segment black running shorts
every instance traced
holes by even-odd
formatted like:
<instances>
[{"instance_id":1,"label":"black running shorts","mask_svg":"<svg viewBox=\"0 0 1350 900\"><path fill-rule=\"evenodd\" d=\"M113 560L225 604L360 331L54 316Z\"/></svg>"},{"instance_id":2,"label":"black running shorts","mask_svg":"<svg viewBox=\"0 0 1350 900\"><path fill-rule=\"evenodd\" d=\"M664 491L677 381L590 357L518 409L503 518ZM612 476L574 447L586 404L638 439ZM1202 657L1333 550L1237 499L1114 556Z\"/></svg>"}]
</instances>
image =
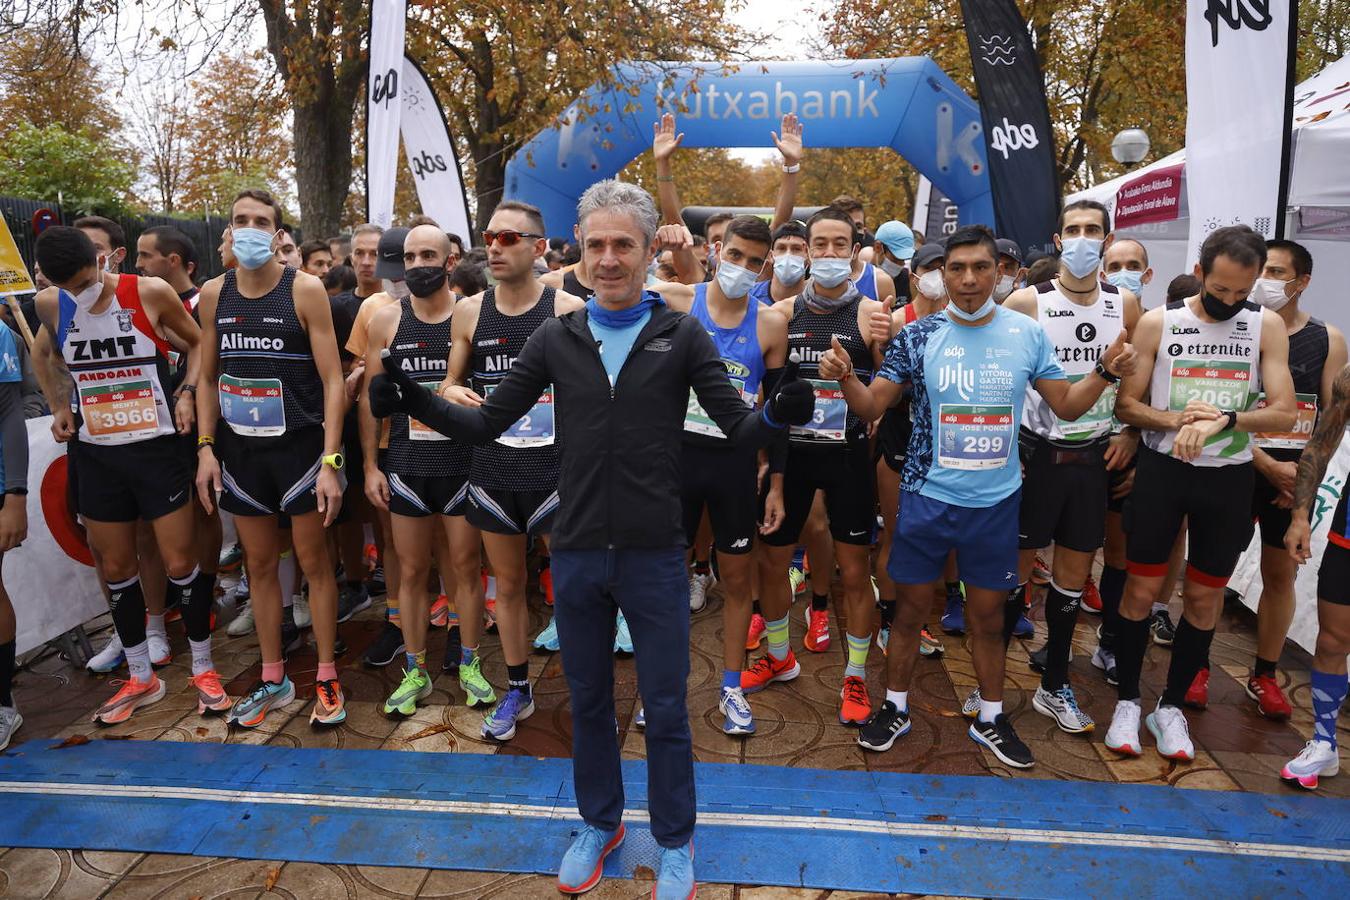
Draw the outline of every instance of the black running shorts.
<instances>
[{"instance_id":1,"label":"black running shorts","mask_svg":"<svg viewBox=\"0 0 1350 900\"><path fill-rule=\"evenodd\" d=\"M1075 551L1093 553L1103 545L1105 534L1105 521L1110 479L1102 455L1105 444L1065 450L1023 433L1021 440L1025 470L1019 517L1019 547L1024 550L1045 548L1053 542L1056 546Z\"/></svg>"},{"instance_id":2,"label":"black running shorts","mask_svg":"<svg viewBox=\"0 0 1350 900\"><path fill-rule=\"evenodd\" d=\"M687 546L694 545L703 510L707 509L713 532L717 553L736 555L750 553L755 540L759 507L757 492L757 457L755 452L724 446L712 446L687 440L682 445L682 514Z\"/></svg>"},{"instance_id":3,"label":"black running shorts","mask_svg":"<svg viewBox=\"0 0 1350 900\"><path fill-rule=\"evenodd\" d=\"M794 546L810 513L816 490L824 492L831 533L834 540L841 543L866 546L872 543L876 522L875 464L867 445L823 449L791 444L784 479L784 522L778 530L760 539L768 546Z\"/></svg>"},{"instance_id":4,"label":"black running shorts","mask_svg":"<svg viewBox=\"0 0 1350 900\"><path fill-rule=\"evenodd\" d=\"M224 491L220 499L220 508L240 516L301 515L317 510L316 486L324 448L324 434L321 426L311 426L299 429L277 438L258 438L237 435L222 421L217 428L215 452L221 468Z\"/></svg>"},{"instance_id":5,"label":"black running shorts","mask_svg":"<svg viewBox=\"0 0 1350 900\"><path fill-rule=\"evenodd\" d=\"M466 516L470 524L488 533L514 535L543 535L551 532L551 525L559 505L557 490L510 490L486 488L469 485Z\"/></svg>"},{"instance_id":6,"label":"black running shorts","mask_svg":"<svg viewBox=\"0 0 1350 900\"><path fill-rule=\"evenodd\" d=\"M462 516L467 512L467 470L456 475L436 476L402 475L386 471L390 497L388 506L391 514L412 518L426 517L431 515Z\"/></svg>"},{"instance_id":7,"label":"black running shorts","mask_svg":"<svg viewBox=\"0 0 1350 900\"><path fill-rule=\"evenodd\" d=\"M87 519L103 522L127 522L142 519L150 521L175 511L191 500L195 472L184 452L181 435L166 435L135 443L112 446L96 445L76 440L71 441L68 450L72 471L78 471L75 493L76 510Z\"/></svg>"}]
</instances>

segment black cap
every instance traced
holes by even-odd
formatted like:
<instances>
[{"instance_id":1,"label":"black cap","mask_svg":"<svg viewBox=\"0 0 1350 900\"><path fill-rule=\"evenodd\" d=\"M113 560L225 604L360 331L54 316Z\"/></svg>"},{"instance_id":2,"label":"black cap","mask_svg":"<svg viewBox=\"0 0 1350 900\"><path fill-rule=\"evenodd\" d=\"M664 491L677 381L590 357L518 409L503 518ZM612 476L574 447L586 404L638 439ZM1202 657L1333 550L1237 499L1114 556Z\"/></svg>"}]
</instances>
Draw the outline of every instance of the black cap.
<instances>
[{"instance_id":1,"label":"black cap","mask_svg":"<svg viewBox=\"0 0 1350 900\"><path fill-rule=\"evenodd\" d=\"M375 272L376 277L393 281L403 281L405 277L403 258L404 258L404 243L410 229L402 227L389 228L381 234L378 246L378 259Z\"/></svg>"},{"instance_id":2,"label":"black cap","mask_svg":"<svg viewBox=\"0 0 1350 900\"><path fill-rule=\"evenodd\" d=\"M945 249L940 245L933 242L926 242L916 250L909 263L911 270L916 271L921 268L930 268L935 262L945 259Z\"/></svg>"},{"instance_id":3,"label":"black cap","mask_svg":"<svg viewBox=\"0 0 1350 900\"><path fill-rule=\"evenodd\" d=\"M1021 266L1023 259L1022 251L1018 244L1011 240L1004 238L998 238L996 242L999 254L1003 256L1007 256L1015 260Z\"/></svg>"}]
</instances>

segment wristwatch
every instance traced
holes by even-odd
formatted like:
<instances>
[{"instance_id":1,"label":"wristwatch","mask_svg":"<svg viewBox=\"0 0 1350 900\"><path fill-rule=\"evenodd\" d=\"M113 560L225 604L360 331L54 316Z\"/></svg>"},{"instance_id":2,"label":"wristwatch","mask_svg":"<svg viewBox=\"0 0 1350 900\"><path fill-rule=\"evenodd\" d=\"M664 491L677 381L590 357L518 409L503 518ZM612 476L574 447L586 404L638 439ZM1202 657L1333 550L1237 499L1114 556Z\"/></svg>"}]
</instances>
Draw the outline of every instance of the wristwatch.
<instances>
[{"instance_id":1,"label":"wristwatch","mask_svg":"<svg viewBox=\"0 0 1350 900\"><path fill-rule=\"evenodd\" d=\"M1114 374L1109 371L1101 360L1098 360L1093 370L1101 377L1109 383L1114 384L1120 382L1120 376Z\"/></svg>"},{"instance_id":2,"label":"wristwatch","mask_svg":"<svg viewBox=\"0 0 1350 900\"><path fill-rule=\"evenodd\" d=\"M340 452L334 452L336 453L326 454L321 457L321 462L325 465L336 471L342 470L344 463L344 455Z\"/></svg>"},{"instance_id":3,"label":"wristwatch","mask_svg":"<svg viewBox=\"0 0 1350 900\"><path fill-rule=\"evenodd\" d=\"M1235 428L1238 416L1238 412L1235 410L1230 410L1222 412L1226 419L1226 423L1221 431L1227 431Z\"/></svg>"}]
</instances>

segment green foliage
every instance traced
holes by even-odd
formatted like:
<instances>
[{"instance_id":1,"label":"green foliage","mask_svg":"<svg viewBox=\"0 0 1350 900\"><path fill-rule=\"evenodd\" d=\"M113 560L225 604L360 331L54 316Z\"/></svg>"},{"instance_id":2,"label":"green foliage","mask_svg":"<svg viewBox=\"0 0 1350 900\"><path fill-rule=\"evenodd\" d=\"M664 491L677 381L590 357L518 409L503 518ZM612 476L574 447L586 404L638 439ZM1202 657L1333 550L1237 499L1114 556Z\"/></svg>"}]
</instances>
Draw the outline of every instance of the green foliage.
<instances>
[{"instance_id":1,"label":"green foliage","mask_svg":"<svg viewBox=\"0 0 1350 900\"><path fill-rule=\"evenodd\" d=\"M136 175L136 168L126 151L105 140L82 131L70 132L55 123L40 128L28 122L18 122L0 144L0 184L6 194L24 198L61 202L67 212L115 214L123 210Z\"/></svg>"}]
</instances>

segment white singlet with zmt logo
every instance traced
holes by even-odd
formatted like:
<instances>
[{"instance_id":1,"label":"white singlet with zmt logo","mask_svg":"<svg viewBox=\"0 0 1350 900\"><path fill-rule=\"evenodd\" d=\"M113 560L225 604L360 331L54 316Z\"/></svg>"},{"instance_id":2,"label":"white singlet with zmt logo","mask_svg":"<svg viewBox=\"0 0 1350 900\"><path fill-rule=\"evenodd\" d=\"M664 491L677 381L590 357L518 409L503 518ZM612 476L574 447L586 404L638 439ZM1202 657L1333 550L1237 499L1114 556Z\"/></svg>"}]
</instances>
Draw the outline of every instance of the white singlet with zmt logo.
<instances>
[{"instance_id":1,"label":"white singlet with zmt logo","mask_svg":"<svg viewBox=\"0 0 1350 900\"><path fill-rule=\"evenodd\" d=\"M1151 378L1151 404L1155 409L1182 412L1190 401L1200 401L1224 410L1245 410L1258 391L1262 310L1248 300L1230 321L1204 322L1193 313L1187 300L1165 308L1162 334ZM1192 464L1205 468L1244 463L1252 460L1250 433L1225 430L1211 437ZM1143 430L1144 445L1166 455L1171 453L1176 431Z\"/></svg>"}]
</instances>

